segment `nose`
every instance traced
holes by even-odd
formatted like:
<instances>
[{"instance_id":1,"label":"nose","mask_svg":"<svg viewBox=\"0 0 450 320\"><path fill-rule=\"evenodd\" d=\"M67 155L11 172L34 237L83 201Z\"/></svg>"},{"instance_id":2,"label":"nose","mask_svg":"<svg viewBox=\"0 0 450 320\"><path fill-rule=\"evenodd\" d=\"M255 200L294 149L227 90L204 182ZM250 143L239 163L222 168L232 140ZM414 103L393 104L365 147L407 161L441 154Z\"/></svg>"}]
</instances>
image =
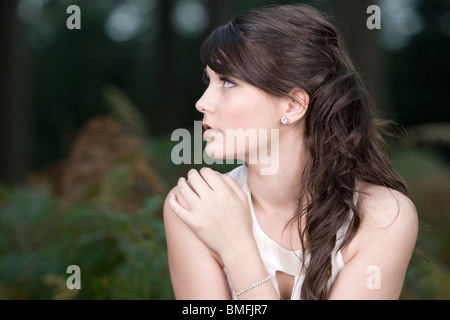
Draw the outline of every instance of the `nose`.
<instances>
[{"instance_id":1,"label":"nose","mask_svg":"<svg viewBox=\"0 0 450 320\"><path fill-rule=\"evenodd\" d=\"M207 88L200 98L196 103L195 106L198 111L202 113L208 112L212 112L213 108L213 102L212 97L210 91L209 93Z\"/></svg>"}]
</instances>

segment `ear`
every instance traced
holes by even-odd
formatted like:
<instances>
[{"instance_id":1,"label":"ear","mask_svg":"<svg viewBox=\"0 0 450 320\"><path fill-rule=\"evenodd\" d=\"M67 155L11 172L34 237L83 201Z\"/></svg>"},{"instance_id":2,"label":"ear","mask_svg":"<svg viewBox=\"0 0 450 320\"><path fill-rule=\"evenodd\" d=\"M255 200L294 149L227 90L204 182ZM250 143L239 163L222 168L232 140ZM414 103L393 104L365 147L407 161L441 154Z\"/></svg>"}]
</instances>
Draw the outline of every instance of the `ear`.
<instances>
[{"instance_id":1,"label":"ear","mask_svg":"<svg viewBox=\"0 0 450 320\"><path fill-rule=\"evenodd\" d=\"M288 119L290 124L296 123L301 119L302 119L306 112L309 104L309 95L303 89L296 88L291 91L289 95L290 97L286 102L284 109L284 114Z\"/></svg>"}]
</instances>

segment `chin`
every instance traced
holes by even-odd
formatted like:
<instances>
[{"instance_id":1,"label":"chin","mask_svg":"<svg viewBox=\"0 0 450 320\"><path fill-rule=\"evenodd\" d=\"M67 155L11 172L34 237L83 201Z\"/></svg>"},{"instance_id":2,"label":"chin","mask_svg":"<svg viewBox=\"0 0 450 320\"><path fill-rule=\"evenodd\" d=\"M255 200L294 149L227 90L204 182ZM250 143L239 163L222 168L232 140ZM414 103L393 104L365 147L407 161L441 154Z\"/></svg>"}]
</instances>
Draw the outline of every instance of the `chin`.
<instances>
[{"instance_id":1,"label":"chin","mask_svg":"<svg viewBox=\"0 0 450 320\"><path fill-rule=\"evenodd\" d=\"M245 157L245 155L243 156L239 156L239 154L236 154L235 150L226 150L226 148L225 147L214 142L207 142L206 146L204 151L207 156L213 159L223 160L232 161L240 161L240 160L244 161Z\"/></svg>"},{"instance_id":2,"label":"chin","mask_svg":"<svg viewBox=\"0 0 450 320\"><path fill-rule=\"evenodd\" d=\"M214 159L225 159L227 158L225 152L224 154L224 149L222 146L218 146L217 143L212 142L208 142L206 145L205 150L205 154Z\"/></svg>"}]
</instances>

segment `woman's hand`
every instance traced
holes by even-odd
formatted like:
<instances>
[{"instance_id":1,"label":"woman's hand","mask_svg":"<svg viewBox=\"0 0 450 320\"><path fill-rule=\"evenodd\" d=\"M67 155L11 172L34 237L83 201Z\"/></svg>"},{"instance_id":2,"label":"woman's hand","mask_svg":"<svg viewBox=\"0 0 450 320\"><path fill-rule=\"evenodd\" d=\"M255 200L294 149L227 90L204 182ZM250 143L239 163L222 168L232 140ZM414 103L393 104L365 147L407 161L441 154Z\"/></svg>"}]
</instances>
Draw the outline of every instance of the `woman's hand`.
<instances>
[{"instance_id":1,"label":"woman's hand","mask_svg":"<svg viewBox=\"0 0 450 320\"><path fill-rule=\"evenodd\" d=\"M193 169L189 171L187 179L180 178L177 185L169 195L169 204L174 213L187 225L191 228L194 232L207 246L218 254L223 259L226 255L230 254L242 244L253 240L251 215L246 194L231 177L216 172L209 168L202 168L199 172Z\"/></svg>"}]
</instances>

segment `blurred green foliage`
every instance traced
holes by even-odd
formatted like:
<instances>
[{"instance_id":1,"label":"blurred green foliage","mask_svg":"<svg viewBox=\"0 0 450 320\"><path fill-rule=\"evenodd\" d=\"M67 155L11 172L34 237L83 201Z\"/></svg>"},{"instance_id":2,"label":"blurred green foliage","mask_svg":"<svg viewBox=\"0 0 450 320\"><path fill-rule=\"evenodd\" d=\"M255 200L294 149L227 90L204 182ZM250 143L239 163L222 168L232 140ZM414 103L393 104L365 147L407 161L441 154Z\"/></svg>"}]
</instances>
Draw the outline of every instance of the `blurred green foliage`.
<instances>
[{"instance_id":1,"label":"blurred green foliage","mask_svg":"<svg viewBox=\"0 0 450 320\"><path fill-rule=\"evenodd\" d=\"M438 149L428 146L394 145L392 149L392 161L398 172L402 175L406 182L409 190L409 195L417 208L420 224L419 234L416 247L420 252L414 253L407 272L401 298L406 299L446 300L450 298L450 247L450 168L447 160Z\"/></svg>"},{"instance_id":2,"label":"blurred green foliage","mask_svg":"<svg viewBox=\"0 0 450 320\"><path fill-rule=\"evenodd\" d=\"M99 203L79 202L68 206L52 194L49 187L34 188L30 186L4 187L0 188L0 299L169 299L173 298L168 270L163 224L157 213L160 209L162 201L160 197L148 197L140 210L135 215L113 210ZM81 290L67 290L66 280L70 275L65 272L69 265L78 265L81 270Z\"/></svg>"}]
</instances>

